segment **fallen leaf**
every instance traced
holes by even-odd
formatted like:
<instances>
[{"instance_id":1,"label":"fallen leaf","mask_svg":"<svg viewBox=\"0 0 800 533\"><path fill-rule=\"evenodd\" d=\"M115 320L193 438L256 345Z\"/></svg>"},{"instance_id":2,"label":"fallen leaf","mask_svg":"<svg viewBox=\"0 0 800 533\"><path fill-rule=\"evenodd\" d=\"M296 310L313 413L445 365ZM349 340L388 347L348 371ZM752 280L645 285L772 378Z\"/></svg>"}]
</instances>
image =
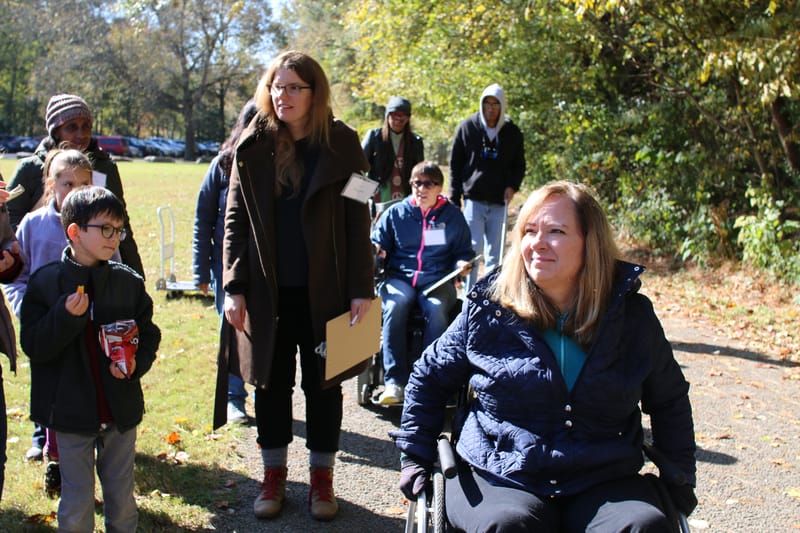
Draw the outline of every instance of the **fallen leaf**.
<instances>
[{"instance_id":1,"label":"fallen leaf","mask_svg":"<svg viewBox=\"0 0 800 533\"><path fill-rule=\"evenodd\" d=\"M796 499L800 500L800 488L794 487L789 487L786 492L787 495Z\"/></svg>"},{"instance_id":2,"label":"fallen leaf","mask_svg":"<svg viewBox=\"0 0 800 533\"><path fill-rule=\"evenodd\" d=\"M180 443L181 442L181 438L179 434L178 433L173 431L165 438L168 444L172 445L176 445Z\"/></svg>"},{"instance_id":3,"label":"fallen leaf","mask_svg":"<svg viewBox=\"0 0 800 533\"><path fill-rule=\"evenodd\" d=\"M36 514L27 516L23 521L24 523L31 524L47 524L51 523L55 521L57 516L56 512L52 512L48 514Z\"/></svg>"},{"instance_id":4,"label":"fallen leaf","mask_svg":"<svg viewBox=\"0 0 800 533\"><path fill-rule=\"evenodd\" d=\"M386 515L403 515L407 513L407 509L403 507L398 507L394 506L396 507L390 507L385 510Z\"/></svg>"},{"instance_id":5,"label":"fallen leaf","mask_svg":"<svg viewBox=\"0 0 800 533\"><path fill-rule=\"evenodd\" d=\"M719 440L728 439L732 438L731 434L729 433L722 433L714 436L713 438Z\"/></svg>"}]
</instances>

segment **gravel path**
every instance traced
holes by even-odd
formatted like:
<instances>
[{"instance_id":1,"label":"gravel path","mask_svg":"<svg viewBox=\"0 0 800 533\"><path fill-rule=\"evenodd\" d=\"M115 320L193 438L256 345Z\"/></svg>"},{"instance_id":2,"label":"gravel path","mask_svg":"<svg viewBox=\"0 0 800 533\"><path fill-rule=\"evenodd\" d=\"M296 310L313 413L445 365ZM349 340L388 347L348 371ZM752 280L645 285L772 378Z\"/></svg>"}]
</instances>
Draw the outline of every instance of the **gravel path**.
<instances>
[{"instance_id":1,"label":"gravel path","mask_svg":"<svg viewBox=\"0 0 800 533\"><path fill-rule=\"evenodd\" d=\"M739 349L732 343L683 320L665 318L664 327L675 348L676 356L690 382L698 447L698 496L700 503L690 520L693 531L734 532L788 531L800 529L800 393L800 366ZM234 532L268 531L287 532L402 532L405 518L405 502L397 489L399 460L386 434L398 424L400 411L396 408L365 408L357 406L354 398L355 384L352 380L344 384L345 406L341 451L338 456L334 483L340 506L339 516L331 523L316 522L309 517L306 507L308 478L303 399L299 390L295 392L295 440L290 447L288 495L288 504L278 519L258 522L253 516L252 507L262 472L253 426L244 430L238 449L243 463L232 468L244 468L251 473L249 482L232 487L232 507L216 520L217 531Z\"/></svg>"}]
</instances>

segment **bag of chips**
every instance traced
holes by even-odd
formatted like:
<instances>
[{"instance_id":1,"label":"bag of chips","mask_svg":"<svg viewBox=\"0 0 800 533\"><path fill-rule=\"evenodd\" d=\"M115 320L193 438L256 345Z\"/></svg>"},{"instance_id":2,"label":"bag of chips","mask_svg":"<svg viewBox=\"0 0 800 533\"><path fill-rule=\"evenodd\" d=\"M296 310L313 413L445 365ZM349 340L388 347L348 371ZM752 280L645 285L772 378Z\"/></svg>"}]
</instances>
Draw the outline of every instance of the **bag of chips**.
<instances>
[{"instance_id":1,"label":"bag of chips","mask_svg":"<svg viewBox=\"0 0 800 533\"><path fill-rule=\"evenodd\" d=\"M126 377L130 377L133 362L138 345L139 337L138 327L134 319L116 321L112 323L99 326L99 340L105 354L116 364L119 369Z\"/></svg>"}]
</instances>

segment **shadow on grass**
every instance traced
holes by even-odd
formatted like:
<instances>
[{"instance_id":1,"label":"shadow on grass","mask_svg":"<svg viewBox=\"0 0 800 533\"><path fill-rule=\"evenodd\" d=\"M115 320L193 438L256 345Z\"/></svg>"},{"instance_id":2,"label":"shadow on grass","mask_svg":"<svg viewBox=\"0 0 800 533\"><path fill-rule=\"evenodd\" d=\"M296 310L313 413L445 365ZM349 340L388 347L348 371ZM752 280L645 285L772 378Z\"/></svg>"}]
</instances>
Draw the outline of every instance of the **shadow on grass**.
<instances>
[{"instance_id":1,"label":"shadow on grass","mask_svg":"<svg viewBox=\"0 0 800 533\"><path fill-rule=\"evenodd\" d=\"M42 533L46 532L50 533L57 530L55 521L48 524L37 522L25 513L17 509L12 509L4 508L0 514L0 530L10 532L14 531L28 533Z\"/></svg>"},{"instance_id":2,"label":"shadow on grass","mask_svg":"<svg viewBox=\"0 0 800 533\"><path fill-rule=\"evenodd\" d=\"M259 521L252 515L252 505L260 486L260 480L225 469L191 464L175 465L165 463L154 457L137 453L136 462L136 478L137 492L145 498L162 498L161 493L169 495L169 499L181 502L167 504L170 508L183 513L178 507L192 506L202 508L210 515L211 527L187 526L188 519L181 521L162 510L139 505L139 531L253 531L274 526L286 531L360 531L362 524L370 524L370 531L397 531L401 522L392 517L376 515L374 511L348 500L346 494L337 495L341 510L332 524L323 524L310 518L306 505L309 487L307 483L287 482L287 502L280 516L272 521ZM381 453L376 453L375 447L391 445L348 432L341 440L351 454L354 447L366 454L358 460L376 467L386 461L386 468L396 469L396 453L391 454L391 461ZM295 422L294 429L296 435L305 437L305 423Z\"/></svg>"},{"instance_id":3,"label":"shadow on grass","mask_svg":"<svg viewBox=\"0 0 800 533\"><path fill-rule=\"evenodd\" d=\"M689 353L706 354L727 357L734 357L756 362L768 363L776 366L787 367L795 367L800 366L800 363L795 362L787 359L783 360L765 354L718 345L702 343L691 343L687 342L673 341L672 346L675 351L680 351Z\"/></svg>"},{"instance_id":4,"label":"shadow on grass","mask_svg":"<svg viewBox=\"0 0 800 533\"><path fill-rule=\"evenodd\" d=\"M246 476L225 469L195 464L172 464L141 453L136 453L135 474L137 492L142 499L163 499L168 500L163 507L160 502L155 502L152 506L160 509L152 509L147 505L139 504L139 530L144 531L201 531L203 528L188 526L185 522L191 520L191 516L182 522L159 508L166 507L173 509L187 505L202 508L212 515L212 522L216 519L216 515L226 512L226 508L238 506L235 488L252 481Z\"/></svg>"}]
</instances>

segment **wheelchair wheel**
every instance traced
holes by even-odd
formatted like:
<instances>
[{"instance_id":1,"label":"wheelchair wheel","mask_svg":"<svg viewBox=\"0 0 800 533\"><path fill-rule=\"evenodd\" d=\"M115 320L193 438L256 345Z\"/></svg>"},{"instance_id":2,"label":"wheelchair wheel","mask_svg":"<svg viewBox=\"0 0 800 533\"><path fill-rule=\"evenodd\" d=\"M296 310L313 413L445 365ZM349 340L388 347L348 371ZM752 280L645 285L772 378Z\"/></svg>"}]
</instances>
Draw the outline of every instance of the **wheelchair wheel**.
<instances>
[{"instance_id":1,"label":"wheelchair wheel","mask_svg":"<svg viewBox=\"0 0 800 533\"><path fill-rule=\"evenodd\" d=\"M361 406L367 405L370 401L371 389L369 377L370 377L370 370L368 367L356 377L355 392L357 404Z\"/></svg>"},{"instance_id":2,"label":"wheelchair wheel","mask_svg":"<svg viewBox=\"0 0 800 533\"><path fill-rule=\"evenodd\" d=\"M410 500L404 533L446 533L448 529L445 508L445 497L444 476L440 470L436 469L432 476L431 497L428 496L428 491L423 491L415 502Z\"/></svg>"},{"instance_id":3,"label":"wheelchair wheel","mask_svg":"<svg viewBox=\"0 0 800 533\"><path fill-rule=\"evenodd\" d=\"M447 522L445 508L445 499L444 476L440 469L436 469L433 474L432 478L433 488L433 496L429 513L431 529L434 533L445 533L447 530Z\"/></svg>"}]
</instances>

